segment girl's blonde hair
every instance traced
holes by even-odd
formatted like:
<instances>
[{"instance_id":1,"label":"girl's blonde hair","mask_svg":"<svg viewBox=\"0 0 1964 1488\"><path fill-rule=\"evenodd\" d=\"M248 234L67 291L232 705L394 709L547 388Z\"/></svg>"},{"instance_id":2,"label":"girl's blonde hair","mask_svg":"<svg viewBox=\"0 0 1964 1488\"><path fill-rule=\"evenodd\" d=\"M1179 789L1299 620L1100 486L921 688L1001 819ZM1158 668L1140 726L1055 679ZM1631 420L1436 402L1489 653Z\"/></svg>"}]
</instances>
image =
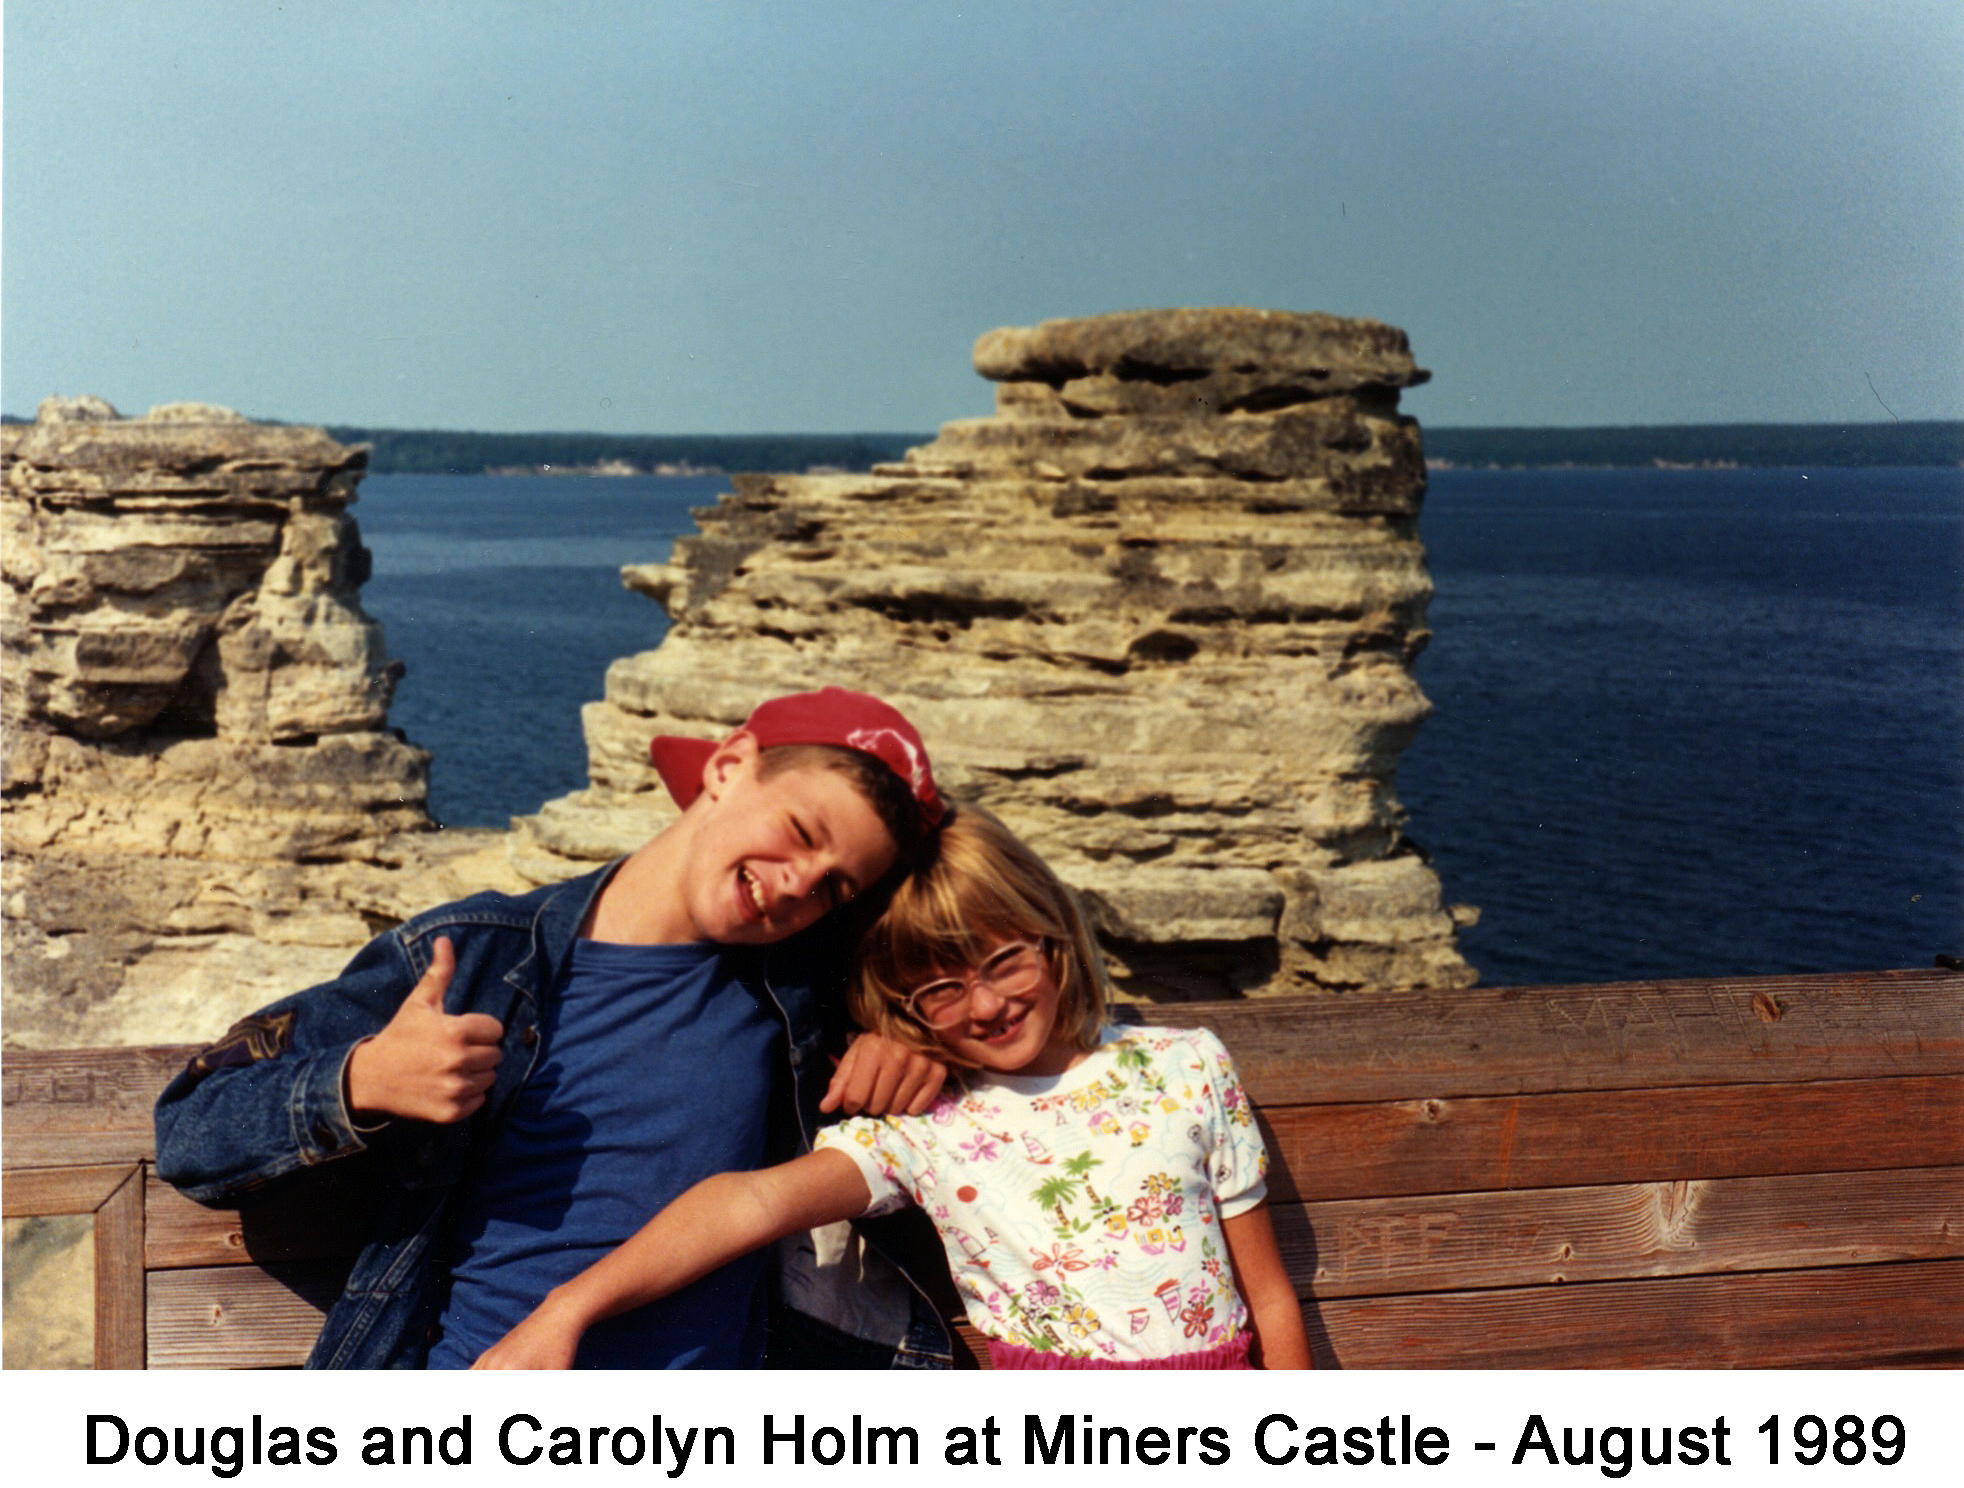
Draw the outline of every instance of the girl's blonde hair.
<instances>
[{"instance_id":1,"label":"girl's blonde hair","mask_svg":"<svg viewBox=\"0 0 1964 1488\"><path fill-rule=\"evenodd\" d=\"M862 936L848 1006L858 1025L926 1053L946 1056L934 1034L906 1013L906 994L934 978L978 965L1003 939L1041 940L1060 992L1056 1030L1084 1049L1095 1047L1105 1019L1106 981L1103 963L1074 895L1029 847L986 810L950 804L947 818L926 846L921 867L897 883L884 909Z\"/></svg>"}]
</instances>

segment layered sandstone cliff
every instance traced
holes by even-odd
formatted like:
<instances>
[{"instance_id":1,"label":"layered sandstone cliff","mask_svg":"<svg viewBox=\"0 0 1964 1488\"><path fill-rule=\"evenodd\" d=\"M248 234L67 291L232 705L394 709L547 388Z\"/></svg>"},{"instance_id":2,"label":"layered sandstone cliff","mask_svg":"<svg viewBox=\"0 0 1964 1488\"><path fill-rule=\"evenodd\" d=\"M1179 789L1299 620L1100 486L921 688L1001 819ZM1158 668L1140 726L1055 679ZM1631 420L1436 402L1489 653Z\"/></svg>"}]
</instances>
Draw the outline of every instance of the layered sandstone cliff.
<instances>
[{"instance_id":1,"label":"layered sandstone cliff","mask_svg":"<svg viewBox=\"0 0 1964 1488\"><path fill-rule=\"evenodd\" d=\"M425 810L427 756L385 728L397 668L386 659L380 628L358 604L369 561L348 511L366 457L316 430L255 425L226 410L179 403L127 420L98 399L49 400L35 424L6 429L0 511L0 702L5 703L4 776L0 778L8 1042L47 1045L191 1039L214 1035L241 1013L338 969L378 924L396 920L432 882L401 883L404 866L423 868L484 845L438 839Z\"/></svg>"},{"instance_id":2,"label":"layered sandstone cliff","mask_svg":"<svg viewBox=\"0 0 1964 1488\"><path fill-rule=\"evenodd\" d=\"M1428 708L1411 675L1431 590L1416 526L1425 480L1417 425L1396 412L1400 390L1423 380L1402 332L1375 322L1247 310L1135 312L989 333L976 345L976 368L1000 385L994 417L947 424L936 441L868 475L745 476L665 564L627 570L628 582L664 603L676 622L659 649L616 662L585 717L592 785L519 824L518 863L545 880L640 842L670 815L645 753L653 732L716 734L770 694L834 681L887 696L918 722L952 793L987 804L1032 841L1085 896L1126 990L1149 998L1469 984L1437 878L1408 836L1393 790L1396 762Z\"/></svg>"}]
</instances>

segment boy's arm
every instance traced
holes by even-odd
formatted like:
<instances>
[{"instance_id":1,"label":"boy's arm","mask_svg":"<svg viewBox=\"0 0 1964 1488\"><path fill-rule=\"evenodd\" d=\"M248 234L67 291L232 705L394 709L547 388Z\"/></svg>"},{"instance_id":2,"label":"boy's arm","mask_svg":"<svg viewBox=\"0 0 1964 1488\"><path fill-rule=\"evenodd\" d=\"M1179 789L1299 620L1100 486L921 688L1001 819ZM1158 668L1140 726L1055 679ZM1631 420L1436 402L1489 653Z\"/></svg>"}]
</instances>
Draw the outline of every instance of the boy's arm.
<instances>
[{"instance_id":1,"label":"boy's arm","mask_svg":"<svg viewBox=\"0 0 1964 1488\"><path fill-rule=\"evenodd\" d=\"M280 1000L242 1020L191 1059L159 1095L154 1114L158 1175L201 1203L230 1203L284 1174L363 1150L364 1145L346 1103L345 1069L355 1044L383 1029L418 977L400 937L388 933L368 943L337 978Z\"/></svg>"},{"instance_id":2,"label":"boy's arm","mask_svg":"<svg viewBox=\"0 0 1964 1488\"><path fill-rule=\"evenodd\" d=\"M335 980L281 1000L241 1022L189 1062L161 1093L154 1113L158 1175L202 1203L231 1203L289 1172L363 1152L373 1115L417 1115L429 1120L459 1120L472 1095L464 1086L485 1078L480 1068L433 1075L432 1064L483 1064L483 1050L462 1057L496 1019L448 1016L428 1008L434 991L438 1006L451 964L448 945L438 941L421 980L409 945L394 932L374 939ZM448 1052L419 1064L406 1048L413 1024L467 1029Z\"/></svg>"},{"instance_id":3,"label":"boy's arm","mask_svg":"<svg viewBox=\"0 0 1964 1488\"><path fill-rule=\"evenodd\" d=\"M927 1109L946 1081L947 1065L882 1035L863 1031L855 1037L839 1060L819 1107L822 1112L841 1110L848 1114L889 1115L919 1115Z\"/></svg>"},{"instance_id":4,"label":"boy's arm","mask_svg":"<svg viewBox=\"0 0 1964 1488\"><path fill-rule=\"evenodd\" d=\"M714 1175L688 1189L615 1250L551 1292L530 1315L475 1362L477 1369L570 1368L580 1337L593 1323L664 1297L738 1257L786 1235L852 1217L864 1211L871 1197L866 1181L850 1156L822 1149L765 1170Z\"/></svg>"},{"instance_id":5,"label":"boy's arm","mask_svg":"<svg viewBox=\"0 0 1964 1488\"><path fill-rule=\"evenodd\" d=\"M1250 1312L1256 1343L1254 1362L1264 1369L1307 1369L1313 1367L1301 1309L1279 1252L1267 1204L1263 1203L1223 1221L1223 1230L1236 1281Z\"/></svg>"}]
</instances>

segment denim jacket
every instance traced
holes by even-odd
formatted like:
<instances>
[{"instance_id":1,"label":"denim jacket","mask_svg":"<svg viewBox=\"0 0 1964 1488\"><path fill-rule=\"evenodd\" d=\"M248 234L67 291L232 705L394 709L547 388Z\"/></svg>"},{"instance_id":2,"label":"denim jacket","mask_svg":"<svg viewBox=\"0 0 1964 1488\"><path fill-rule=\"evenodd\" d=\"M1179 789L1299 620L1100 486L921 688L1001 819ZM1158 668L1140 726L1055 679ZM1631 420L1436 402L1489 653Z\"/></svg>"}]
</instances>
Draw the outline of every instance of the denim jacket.
<instances>
[{"instance_id":1,"label":"denim jacket","mask_svg":"<svg viewBox=\"0 0 1964 1488\"><path fill-rule=\"evenodd\" d=\"M615 866L517 897L485 892L426 913L371 941L335 980L281 1000L244 1020L193 1059L161 1093L155 1112L158 1174L197 1202L243 1207L261 1192L283 1194L332 1174L352 1183L372 1215L367 1239L312 1351L309 1368L421 1368L449 1281L440 1253L452 1199L485 1158L540 1054L541 1015L587 912ZM344 1102L344 1066L356 1043L382 1029L429 966L437 937L449 937L457 959L445 1010L489 1014L503 1023L502 1058L485 1105L467 1121L444 1125L398 1118L375 1130L358 1128ZM774 1346L773 1361L817 1365L843 1358L906 1367L947 1367L948 1334L919 1284L879 1260L856 1255L815 1272L810 1243L782 1252L804 1275L787 1276L779 1289L822 1320L773 1317L773 1336L840 1344L825 1357L787 1358ZM779 1012L786 1030L787 1098L772 1101L772 1161L807 1150L829 1074L826 1036L840 1032L835 982L843 965L835 928L823 923L789 942L747 956L739 972ZM868 1275L910 1293L871 1310L849 1295L829 1307L826 1294L866 1284ZM320 1186L311 1202L341 1202L337 1190Z\"/></svg>"}]
</instances>

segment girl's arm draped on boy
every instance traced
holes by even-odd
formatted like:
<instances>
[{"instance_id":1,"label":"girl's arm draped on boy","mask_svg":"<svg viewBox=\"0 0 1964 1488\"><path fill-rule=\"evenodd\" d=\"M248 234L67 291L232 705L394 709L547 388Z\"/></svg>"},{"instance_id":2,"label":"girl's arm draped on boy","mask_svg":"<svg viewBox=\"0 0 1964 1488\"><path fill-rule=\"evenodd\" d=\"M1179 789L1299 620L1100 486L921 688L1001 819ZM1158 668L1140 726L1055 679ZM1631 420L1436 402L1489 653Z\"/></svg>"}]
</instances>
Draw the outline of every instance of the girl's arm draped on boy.
<instances>
[{"instance_id":1,"label":"girl's arm draped on boy","mask_svg":"<svg viewBox=\"0 0 1964 1488\"><path fill-rule=\"evenodd\" d=\"M865 1181L851 1160L836 1152L818 1151L760 1171L721 1173L692 1186L614 1251L550 1293L535 1311L476 1361L477 1369L570 1369L582 1334L594 1323L661 1298L754 1249L794 1233L852 1218L864 1212L871 1198Z\"/></svg>"}]
</instances>

